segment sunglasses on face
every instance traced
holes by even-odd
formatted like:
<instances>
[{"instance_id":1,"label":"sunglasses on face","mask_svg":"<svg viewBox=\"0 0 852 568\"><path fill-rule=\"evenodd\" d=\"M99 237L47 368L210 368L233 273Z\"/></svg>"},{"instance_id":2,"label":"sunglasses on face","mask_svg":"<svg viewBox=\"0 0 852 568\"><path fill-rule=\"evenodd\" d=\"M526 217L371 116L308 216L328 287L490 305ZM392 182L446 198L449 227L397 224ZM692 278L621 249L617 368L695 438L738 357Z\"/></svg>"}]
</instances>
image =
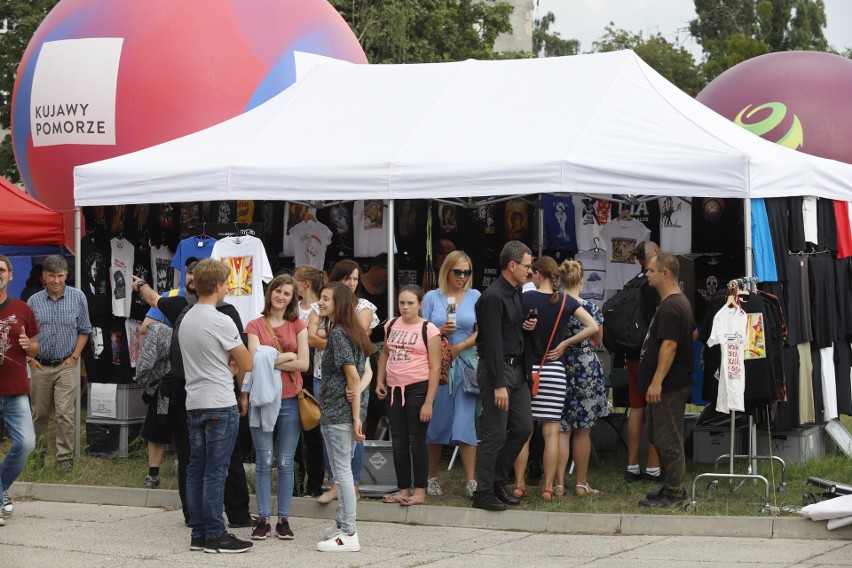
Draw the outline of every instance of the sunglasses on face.
<instances>
[{"instance_id":1,"label":"sunglasses on face","mask_svg":"<svg viewBox=\"0 0 852 568\"><path fill-rule=\"evenodd\" d=\"M465 278L469 277L472 273L472 270L471 270L452 269L452 273L457 277Z\"/></svg>"}]
</instances>

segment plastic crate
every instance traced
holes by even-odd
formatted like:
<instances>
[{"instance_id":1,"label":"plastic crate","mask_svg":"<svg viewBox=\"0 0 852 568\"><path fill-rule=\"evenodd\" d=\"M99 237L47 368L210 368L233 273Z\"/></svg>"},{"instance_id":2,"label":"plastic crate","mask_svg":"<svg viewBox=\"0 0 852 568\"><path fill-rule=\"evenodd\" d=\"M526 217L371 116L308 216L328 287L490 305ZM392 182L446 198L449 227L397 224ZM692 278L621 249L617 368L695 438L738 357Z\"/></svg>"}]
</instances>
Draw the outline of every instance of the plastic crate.
<instances>
[{"instance_id":1,"label":"plastic crate","mask_svg":"<svg viewBox=\"0 0 852 568\"><path fill-rule=\"evenodd\" d=\"M695 426L692 430L693 463L714 463L719 456L730 453L730 426ZM735 429L734 454L742 454L744 445L747 435L747 426L740 426Z\"/></svg>"},{"instance_id":2,"label":"plastic crate","mask_svg":"<svg viewBox=\"0 0 852 568\"><path fill-rule=\"evenodd\" d=\"M819 425L810 425L799 429L774 431L758 430L757 437L758 450L761 455L772 455L782 458L787 464L802 463L812 459L824 456L825 450L823 431L823 427Z\"/></svg>"},{"instance_id":3,"label":"plastic crate","mask_svg":"<svg viewBox=\"0 0 852 568\"><path fill-rule=\"evenodd\" d=\"M110 457L123 458L128 456L128 447L141 433L144 421L141 419L125 421L105 420L86 418L86 434L87 446L86 450L88 454L104 457Z\"/></svg>"},{"instance_id":4,"label":"plastic crate","mask_svg":"<svg viewBox=\"0 0 852 568\"><path fill-rule=\"evenodd\" d=\"M144 419L147 413L147 405L142 401L143 388L141 384L116 384L115 397L105 400L92 392L97 388L94 382L89 387L88 396L88 416L104 420L123 421L129 420ZM115 410L115 416L110 416L108 410L114 406Z\"/></svg>"}]
</instances>

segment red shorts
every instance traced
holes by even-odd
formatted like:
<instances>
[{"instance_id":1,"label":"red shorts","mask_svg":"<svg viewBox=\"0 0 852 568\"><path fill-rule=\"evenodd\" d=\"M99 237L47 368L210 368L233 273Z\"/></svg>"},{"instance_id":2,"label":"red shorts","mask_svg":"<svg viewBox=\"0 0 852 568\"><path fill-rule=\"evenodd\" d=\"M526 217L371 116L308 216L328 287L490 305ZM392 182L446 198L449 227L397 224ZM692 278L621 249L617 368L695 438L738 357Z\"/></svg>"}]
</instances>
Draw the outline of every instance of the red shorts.
<instances>
[{"instance_id":1,"label":"red shorts","mask_svg":"<svg viewBox=\"0 0 852 568\"><path fill-rule=\"evenodd\" d=\"M629 402L630 408L645 408L647 404L644 395L638 391L637 384L640 363L639 360L626 359L626 364L628 375L628 384Z\"/></svg>"}]
</instances>

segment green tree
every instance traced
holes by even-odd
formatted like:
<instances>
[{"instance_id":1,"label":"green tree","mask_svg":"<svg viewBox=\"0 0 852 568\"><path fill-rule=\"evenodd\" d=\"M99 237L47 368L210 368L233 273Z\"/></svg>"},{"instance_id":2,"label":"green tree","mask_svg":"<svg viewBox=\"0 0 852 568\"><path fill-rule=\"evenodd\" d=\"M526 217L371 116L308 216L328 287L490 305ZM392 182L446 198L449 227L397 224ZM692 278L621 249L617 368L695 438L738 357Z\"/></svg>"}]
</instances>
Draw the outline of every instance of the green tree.
<instances>
[{"instance_id":1,"label":"green tree","mask_svg":"<svg viewBox=\"0 0 852 568\"><path fill-rule=\"evenodd\" d=\"M371 63L416 63L458 61L470 58L483 59L495 59L493 48L497 34L511 32L509 18L513 9L509 3L491 0L330 0L354 32Z\"/></svg>"},{"instance_id":2,"label":"green tree","mask_svg":"<svg viewBox=\"0 0 852 568\"><path fill-rule=\"evenodd\" d=\"M551 12L549 12L540 19L535 19L532 39L533 41L533 54L537 57L547 57L575 55L579 53L580 47L580 42L576 39L563 39L558 32L550 32L550 27L556 20L555 15Z\"/></svg>"},{"instance_id":3,"label":"green tree","mask_svg":"<svg viewBox=\"0 0 852 568\"><path fill-rule=\"evenodd\" d=\"M652 35L645 40L642 33L634 33L621 29L614 28L611 22L605 29L605 34L592 43L592 52L605 52L628 49L632 50L650 66L679 88L692 96L696 96L705 85L705 81L691 53L681 46L669 42L659 33Z\"/></svg>"},{"instance_id":4,"label":"green tree","mask_svg":"<svg viewBox=\"0 0 852 568\"><path fill-rule=\"evenodd\" d=\"M6 21L7 32L0 34L0 127L8 130L11 126L11 99L18 67L28 44L41 22L51 9L57 4L59 0L4 0L0 5L0 22ZM14 160L10 135L6 135L0 143L0 175L14 182L20 182L20 175Z\"/></svg>"},{"instance_id":5,"label":"green tree","mask_svg":"<svg viewBox=\"0 0 852 568\"><path fill-rule=\"evenodd\" d=\"M829 47L823 32L826 25L826 18L823 0L694 0L697 17L689 23L690 33L702 47L706 57L703 67L704 74L710 80L736 64L756 56L771 52L797 50L827 51Z\"/></svg>"}]
</instances>

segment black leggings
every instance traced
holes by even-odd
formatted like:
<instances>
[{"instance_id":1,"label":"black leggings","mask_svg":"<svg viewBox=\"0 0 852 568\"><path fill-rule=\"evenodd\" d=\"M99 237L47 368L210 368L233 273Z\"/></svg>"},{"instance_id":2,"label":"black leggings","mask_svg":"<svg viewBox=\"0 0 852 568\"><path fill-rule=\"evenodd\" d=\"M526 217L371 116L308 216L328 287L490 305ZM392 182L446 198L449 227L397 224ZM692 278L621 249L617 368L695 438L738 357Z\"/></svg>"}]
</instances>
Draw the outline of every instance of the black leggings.
<instances>
[{"instance_id":1,"label":"black leggings","mask_svg":"<svg viewBox=\"0 0 852 568\"><path fill-rule=\"evenodd\" d=\"M426 444L426 437L429 422L420 422L420 412L425 400L428 387L428 380L405 386L405 403L404 407L402 387L394 387L389 393L392 397L393 403L388 399L387 410L390 426L395 472L399 489L409 489L412 485L412 468L415 488L426 488L428 476L428 454Z\"/></svg>"}]
</instances>

